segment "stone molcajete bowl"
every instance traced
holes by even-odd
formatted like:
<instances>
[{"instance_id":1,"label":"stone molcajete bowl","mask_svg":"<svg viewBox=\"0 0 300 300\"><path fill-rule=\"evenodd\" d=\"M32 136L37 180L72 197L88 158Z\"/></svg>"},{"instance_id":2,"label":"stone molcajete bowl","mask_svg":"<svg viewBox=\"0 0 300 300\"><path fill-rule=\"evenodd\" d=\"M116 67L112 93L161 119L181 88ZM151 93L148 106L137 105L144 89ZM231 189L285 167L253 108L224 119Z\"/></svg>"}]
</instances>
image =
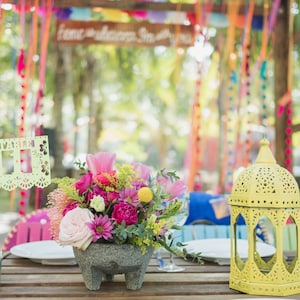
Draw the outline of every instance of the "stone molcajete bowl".
<instances>
[{"instance_id":1,"label":"stone molcajete bowl","mask_svg":"<svg viewBox=\"0 0 300 300\"><path fill-rule=\"evenodd\" d=\"M125 277L127 289L134 290L140 289L143 283L144 275L154 250L152 247L148 247L146 253L143 254L140 247L129 244L125 244L119 245L115 244L93 243L84 251L80 250L74 247L73 249L76 261L77 261L81 270L85 285L90 290L99 290L102 282L102 280L113 281L114 275L117 274L125 274Z\"/></svg>"}]
</instances>

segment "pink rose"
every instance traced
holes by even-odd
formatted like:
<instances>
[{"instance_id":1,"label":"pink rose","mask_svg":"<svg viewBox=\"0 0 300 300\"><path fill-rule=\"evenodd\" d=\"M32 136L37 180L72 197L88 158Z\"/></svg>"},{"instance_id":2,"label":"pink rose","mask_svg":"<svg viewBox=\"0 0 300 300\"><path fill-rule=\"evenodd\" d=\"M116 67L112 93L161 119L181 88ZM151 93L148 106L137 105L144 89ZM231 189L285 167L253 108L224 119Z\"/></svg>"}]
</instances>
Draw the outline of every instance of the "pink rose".
<instances>
[{"instance_id":1,"label":"pink rose","mask_svg":"<svg viewBox=\"0 0 300 300\"><path fill-rule=\"evenodd\" d=\"M137 223L138 219L137 212L135 208L130 204L126 203L120 203L115 205L112 214L112 218L115 219L118 224L121 224L123 220L126 224L126 226L131 225Z\"/></svg>"},{"instance_id":2,"label":"pink rose","mask_svg":"<svg viewBox=\"0 0 300 300\"><path fill-rule=\"evenodd\" d=\"M66 214L62 219L60 224L60 228L58 240L59 244L64 245L71 245L80 249L85 250L89 245L92 241L93 237L92 233L87 224L87 222L92 222L94 219L94 215L87 209L78 207L66 213Z\"/></svg>"},{"instance_id":3,"label":"pink rose","mask_svg":"<svg viewBox=\"0 0 300 300\"><path fill-rule=\"evenodd\" d=\"M79 180L75 182L75 187L78 192L80 195L87 191L92 182L92 174L90 173L86 173L86 174L82 176Z\"/></svg>"}]
</instances>

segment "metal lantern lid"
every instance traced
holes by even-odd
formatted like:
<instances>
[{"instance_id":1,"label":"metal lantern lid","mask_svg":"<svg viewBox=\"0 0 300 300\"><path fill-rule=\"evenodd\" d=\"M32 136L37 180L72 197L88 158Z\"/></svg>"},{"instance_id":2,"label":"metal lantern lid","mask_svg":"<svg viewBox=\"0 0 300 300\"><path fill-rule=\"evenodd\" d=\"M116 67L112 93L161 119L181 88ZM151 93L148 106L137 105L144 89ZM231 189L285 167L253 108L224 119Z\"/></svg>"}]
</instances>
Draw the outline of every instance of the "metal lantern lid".
<instances>
[{"instance_id":1,"label":"metal lantern lid","mask_svg":"<svg viewBox=\"0 0 300 300\"><path fill-rule=\"evenodd\" d=\"M234 205L251 207L280 208L292 208L300 207L299 187L294 177L288 170L278 165L270 149L268 140L264 139L260 141L260 149L256 160L254 164L248 167L243 171L241 173L235 181L229 199L229 204Z\"/></svg>"}]
</instances>

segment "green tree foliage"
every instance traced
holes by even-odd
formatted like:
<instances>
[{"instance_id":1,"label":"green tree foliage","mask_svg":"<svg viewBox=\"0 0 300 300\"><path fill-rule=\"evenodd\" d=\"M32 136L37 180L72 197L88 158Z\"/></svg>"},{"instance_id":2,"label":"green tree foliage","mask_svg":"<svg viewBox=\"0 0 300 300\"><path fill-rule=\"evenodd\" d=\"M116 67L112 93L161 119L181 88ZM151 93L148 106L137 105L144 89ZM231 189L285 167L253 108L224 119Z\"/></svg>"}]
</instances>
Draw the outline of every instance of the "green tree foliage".
<instances>
[{"instance_id":1,"label":"green tree foliage","mask_svg":"<svg viewBox=\"0 0 300 300\"><path fill-rule=\"evenodd\" d=\"M88 81L95 81L94 101L101 107L102 116L98 116L98 122L102 123L103 131L97 133L95 140L99 149L110 151L117 151L123 153L124 160L129 158L124 155L130 155L132 159L141 160L156 166L169 164L174 167L181 168L183 163L183 158L187 143L189 127L188 113L192 102L194 78L191 77L191 70L185 70L185 64L192 58L184 56L179 56L176 49L161 47L149 48L116 47L110 46L88 46L85 51L96 58L96 72L94 78L89 78L89 74L85 68L73 68L73 72L84 73ZM80 109L80 116L87 116L87 107L83 105ZM176 159L173 153L177 152ZM81 149L84 153L87 149ZM86 55L81 56L84 60Z\"/></svg>"}]
</instances>

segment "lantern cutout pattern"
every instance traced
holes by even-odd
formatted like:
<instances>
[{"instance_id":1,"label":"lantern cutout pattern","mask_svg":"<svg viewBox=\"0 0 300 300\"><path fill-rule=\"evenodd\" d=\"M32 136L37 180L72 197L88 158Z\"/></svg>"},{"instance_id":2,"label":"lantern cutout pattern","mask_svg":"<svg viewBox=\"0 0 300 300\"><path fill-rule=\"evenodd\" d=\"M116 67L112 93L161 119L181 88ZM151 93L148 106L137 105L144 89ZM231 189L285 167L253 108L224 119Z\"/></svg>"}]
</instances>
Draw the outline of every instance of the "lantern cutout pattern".
<instances>
[{"instance_id":1,"label":"lantern cutout pattern","mask_svg":"<svg viewBox=\"0 0 300 300\"><path fill-rule=\"evenodd\" d=\"M230 278L229 287L245 293L257 295L270 295L285 296L300 293L300 263L298 258L298 254L300 242L298 235L300 226L300 203L299 188L295 179L289 171L277 164L270 149L268 140L264 139L260 141L260 149L256 161L239 174L233 185L229 200L231 211L231 225L230 223L231 237ZM259 222L264 218L271 222L274 238L274 254L267 258L263 258L257 250L256 229ZM295 255L292 261L288 261L284 253L283 236L284 229L291 219L296 227L295 234L292 238L296 241L296 248ZM240 217L244 218L247 227L248 239L248 255L246 259L240 257L237 240L237 221Z\"/></svg>"}]
</instances>

